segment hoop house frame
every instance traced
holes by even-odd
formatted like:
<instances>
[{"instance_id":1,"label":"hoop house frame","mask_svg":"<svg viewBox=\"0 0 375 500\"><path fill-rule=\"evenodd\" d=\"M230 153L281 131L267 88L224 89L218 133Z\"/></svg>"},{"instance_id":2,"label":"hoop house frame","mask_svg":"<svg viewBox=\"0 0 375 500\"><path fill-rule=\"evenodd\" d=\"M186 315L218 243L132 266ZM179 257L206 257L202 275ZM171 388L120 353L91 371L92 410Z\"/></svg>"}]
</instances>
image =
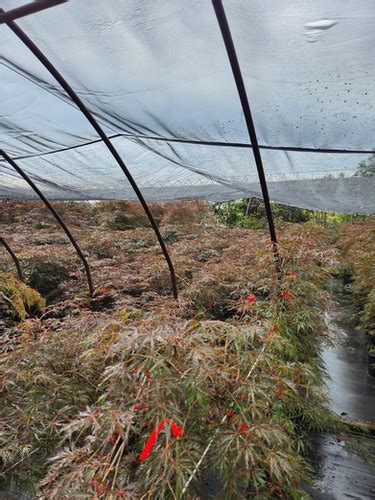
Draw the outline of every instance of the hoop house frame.
<instances>
[{"instance_id":1,"label":"hoop house frame","mask_svg":"<svg viewBox=\"0 0 375 500\"><path fill-rule=\"evenodd\" d=\"M57 221L69 239L76 251L84 266L86 274L90 297L93 296L94 289L89 265L83 253L74 237L58 212L45 196L21 167L4 151L0 149L0 154L29 185L42 201Z\"/></svg>"},{"instance_id":2,"label":"hoop house frame","mask_svg":"<svg viewBox=\"0 0 375 500\"><path fill-rule=\"evenodd\" d=\"M177 282L173 264L158 226L146 201L142 193L137 184L117 150L93 115L86 106L77 94L57 69L45 55L20 27L13 20L5 22L13 32L26 46L42 64L61 86L80 110L95 130L110 152L125 175L138 198L147 216L156 236L169 268L171 279L173 295L176 300L178 297Z\"/></svg>"},{"instance_id":3,"label":"hoop house frame","mask_svg":"<svg viewBox=\"0 0 375 500\"><path fill-rule=\"evenodd\" d=\"M3 237L0 236L0 243L1 243L12 258L14 262L17 269L18 276L20 280L20 281L24 281L24 279L21 267L18 258L10 246Z\"/></svg>"},{"instance_id":4,"label":"hoop house frame","mask_svg":"<svg viewBox=\"0 0 375 500\"><path fill-rule=\"evenodd\" d=\"M261 187L263 199L265 207L269 230L276 262L276 270L278 274L281 272L280 259L277 244L277 237L273 217L272 209L270 201L265 173L253 119L241 70L236 51L224 8L221 0L212 0L212 2L225 46L229 60L244 114L245 120L255 162Z\"/></svg>"}]
</instances>

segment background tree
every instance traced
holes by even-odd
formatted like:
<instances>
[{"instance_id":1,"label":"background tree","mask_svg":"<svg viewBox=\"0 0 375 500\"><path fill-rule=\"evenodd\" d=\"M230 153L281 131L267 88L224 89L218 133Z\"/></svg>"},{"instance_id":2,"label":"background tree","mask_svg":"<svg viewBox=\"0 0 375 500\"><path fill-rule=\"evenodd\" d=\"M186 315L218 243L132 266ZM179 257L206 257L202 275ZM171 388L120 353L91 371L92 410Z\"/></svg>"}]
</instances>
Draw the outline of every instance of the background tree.
<instances>
[{"instance_id":1,"label":"background tree","mask_svg":"<svg viewBox=\"0 0 375 500\"><path fill-rule=\"evenodd\" d=\"M372 154L369 158L360 162L357 170L354 176L374 176L375 174L375 154Z\"/></svg>"}]
</instances>

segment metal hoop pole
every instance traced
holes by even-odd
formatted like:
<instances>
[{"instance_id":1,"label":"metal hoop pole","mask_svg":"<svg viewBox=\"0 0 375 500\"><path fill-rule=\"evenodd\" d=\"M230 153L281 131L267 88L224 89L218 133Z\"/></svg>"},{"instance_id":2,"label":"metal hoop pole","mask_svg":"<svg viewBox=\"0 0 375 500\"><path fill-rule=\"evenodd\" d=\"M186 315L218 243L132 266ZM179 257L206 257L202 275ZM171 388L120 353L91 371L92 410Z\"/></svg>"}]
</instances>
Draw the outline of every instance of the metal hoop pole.
<instances>
[{"instance_id":1,"label":"metal hoop pole","mask_svg":"<svg viewBox=\"0 0 375 500\"><path fill-rule=\"evenodd\" d=\"M113 145L104 131L95 118L77 94L56 68L36 45L14 21L11 21L6 23L13 32L29 49L37 58L57 81L81 111L93 127L103 141L130 183L138 198L148 218L158 240L160 246L168 265L171 277L173 295L176 300L178 296L177 283L174 268L165 244L157 224L148 205L136 183L127 167L116 149Z\"/></svg>"},{"instance_id":2,"label":"metal hoop pole","mask_svg":"<svg viewBox=\"0 0 375 500\"><path fill-rule=\"evenodd\" d=\"M257 169L267 216L269 230L276 262L276 269L279 274L281 270L280 261L277 245L277 239L266 179L255 128L245 87L240 66L231 33L222 2L222 0L212 0L212 2L223 39L229 60L244 114L245 119L254 157Z\"/></svg>"},{"instance_id":3,"label":"metal hoop pole","mask_svg":"<svg viewBox=\"0 0 375 500\"><path fill-rule=\"evenodd\" d=\"M4 151L0 149L0 154L19 174L29 185L39 197L43 202L58 222L61 227L62 228L74 247L84 266L87 278L90 296L92 297L94 289L93 286L90 269L88 263L81 250L77 242L63 220L58 212L31 179L15 161Z\"/></svg>"},{"instance_id":4,"label":"metal hoop pole","mask_svg":"<svg viewBox=\"0 0 375 500\"><path fill-rule=\"evenodd\" d=\"M58 5L66 2L69 0L35 0L32 2L27 4L13 9L7 12L0 12L0 25L10 21L24 17L29 15Z\"/></svg>"},{"instance_id":5,"label":"metal hoop pole","mask_svg":"<svg viewBox=\"0 0 375 500\"><path fill-rule=\"evenodd\" d=\"M15 264L19 278L20 281L24 281L24 280L20 264L18 258L4 238L0 236L0 242L5 248L12 258Z\"/></svg>"}]
</instances>

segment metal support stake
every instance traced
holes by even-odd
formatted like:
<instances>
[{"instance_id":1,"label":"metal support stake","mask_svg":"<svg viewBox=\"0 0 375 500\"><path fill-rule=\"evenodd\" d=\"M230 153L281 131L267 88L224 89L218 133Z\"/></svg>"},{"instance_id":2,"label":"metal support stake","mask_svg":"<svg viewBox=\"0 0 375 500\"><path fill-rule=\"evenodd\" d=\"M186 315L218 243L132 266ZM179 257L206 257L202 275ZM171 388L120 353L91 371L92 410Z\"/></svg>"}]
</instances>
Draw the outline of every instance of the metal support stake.
<instances>
[{"instance_id":1,"label":"metal support stake","mask_svg":"<svg viewBox=\"0 0 375 500\"><path fill-rule=\"evenodd\" d=\"M136 194L148 218L158 240L160 246L168 265L171 277L172 287L174 298L177 299L178 295L176 278L172 262L161 234L157 224L146 201L127 167L116 149L113 145L104 131L95 118L77 94L56 68L36 45L14 21L11 21L6 24L15 34L29 49L37 58L57 81L66 92L81 111L93 127L107 147L128 180Z\"/></svg>"},{"instance_id":2,"label":"metal support stake","mask_svg":"<svg viewBox=\"0 0 375 500\"><path fill-rule=\"evenodd\" d=\"M267 216L269 230L276 262L276 269L279 274L281 271L280 258L277 245L277 239L276 234L265 174L256 133L253 121L249 103L242 75L234 44L222 2L222 0L212 0L212 2L223 39L229 60L243 110L248 132L257 169Z\"/></svg>"},{"instance_id":3,"label":"metal support stake","mask_svg":"<svg viewBox=\"0 0 375 500\"><path fill-rule=\"evenodd\" d=\"M24 281L24 280L20 264L18 259L16 255L8 244L3 237L0 237L0 242L5 248L12 258L15 264L19 278L20 281Z\"/></svg>"},{"instance_id":4,"label":"metal support stake","mask_svg":"<svg viewBox=\"0 0 375 500\"><path fill-rule=\"evenodd\" d=\"M19 174L30 186L43 202L58 222L61 227L62 228L74 247L84 266L87 278L90 296L92 297L94 289L93 286L90 270L88 263L75 239L63 220L60 215L49 201L39 189L31 179L15 161L4 151L0 149L0 154Z\"/></svg>"}]
</instances>

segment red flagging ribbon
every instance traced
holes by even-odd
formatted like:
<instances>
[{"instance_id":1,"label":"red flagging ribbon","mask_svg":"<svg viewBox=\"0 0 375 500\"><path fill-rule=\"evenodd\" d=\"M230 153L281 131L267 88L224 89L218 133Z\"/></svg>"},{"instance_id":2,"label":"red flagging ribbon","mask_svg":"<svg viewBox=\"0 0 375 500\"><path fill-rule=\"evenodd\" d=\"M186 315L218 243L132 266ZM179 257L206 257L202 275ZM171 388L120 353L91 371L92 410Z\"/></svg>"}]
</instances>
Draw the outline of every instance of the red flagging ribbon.
<instances>
[{"instance_id":1,"label":"red flagging ribbon","mask_svg":"<svg viewBox=\"0 0 375 500\"><path fill-rule=\"evenodd\" d=\"M163 419L153 430L150 435L139 457L139 460L142 461L148 457L151 452L154 445L156 441L158 436L164 427L166 423L170 423L173 437L179 438L183 435L183 431L182 427L178 426L172 419Z\"/></svg>"}]
</instances>

